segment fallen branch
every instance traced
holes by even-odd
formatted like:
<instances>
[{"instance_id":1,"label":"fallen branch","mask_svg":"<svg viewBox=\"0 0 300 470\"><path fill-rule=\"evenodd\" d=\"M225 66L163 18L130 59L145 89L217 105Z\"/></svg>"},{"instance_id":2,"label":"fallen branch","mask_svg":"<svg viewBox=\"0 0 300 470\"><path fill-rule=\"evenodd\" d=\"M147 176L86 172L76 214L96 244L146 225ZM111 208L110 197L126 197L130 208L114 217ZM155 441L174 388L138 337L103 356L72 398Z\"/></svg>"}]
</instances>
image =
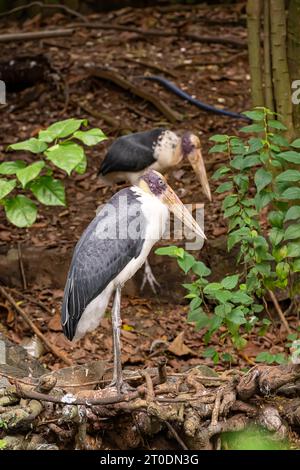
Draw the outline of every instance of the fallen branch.
<instances>
[{"instance_id":1,"label":"fallen branch","mask_svg":"<svg viewBox=\"0 0 300 470\"><path fill-rule=\"evenodd\" d=\"M0 18L3 17L28 9L32 7L38 7L42 9L58 9L62 10L67 13L81 19L84 23L85 22L87 21L86 17L73 9L65 5L59 4L45 4L41 2L37 1L33 1L26 5L22 5L14 8L10 10L4 12L0 14Z\"/></svg>"},{"instance_id":2,"label":"fallen branch","mask_svg":"<svg viewBox=\"0 0 300 470\"><path fill-rule=\"evenodd\" d=\"M182 115L172 109L157 96L145 90L144 87L138 85L119 75L121 74L109 69L93 68L88 69L90 76L91 76L106 80L111 82L117 85L127 91L149 102L165 116L170 122L174 123L183 119Z\"/></svg>"},{"instance_id":3,"label":"fallen branch","mask_svg":"<svg viewBox=\"0 0 300 470\"><path fill-rule=\"evenodd\" d=\"M168 376L165 383L159 384L159 369L150 369L133 373L134 376L143 376L146 383L136 386L135 390L119 396L113 388L98 390L80 390L74 395L66 392L54 381L47 381L47 375L40 378L38 387L23 385L16 379L2 394L2 405L0 409L0 418L8 426L3 428L5 442L12 446L12 437L19 431L48 436L52 445L56 442L58 447L65 448L66 440L72 448L79 445L78 440L82 436L80 447L87 448L96 439L97 449L118 448L122 449L145 448L144 440L151 446L153 440L163 438L163 443L168 445L168 440L172 439L171 448L177 443L178 448L195 450L220 448L220 435L225 432L241 431L251 424L258 424L273 434L272 439L280 443L285 440L289 432L298 433L300 418L300 388L295 388L296 398L278 398L286 393L290 393L290 386L299 384L300 376L300 365L289 364L278 366L257 365L246 374L239 375L235 373L226 384L207 383L196 391L194 380L205 381L208 377L201 376L197 367L180 374ZM40 392L45 385L52 389L50 394ZM128 374L127 379L132 386L132 375ZM97 441L99 433L104 441ZM43 401L50 403L45 407Z\"/></svg>"},{"instance_id":4,"label":"fallen branch","mask_svg":"<svg viewBox=\"0 0 300 470\"><path fill-rule=\"evenodd\" d=\"M272 301L277 312L279 317L280 317L281 321L285 328L288 333L289 334L293 333L292 332L282 310L278 301L274 293L270 290L268 290L268 293Z\"/></svg>"},{"instance_id":5,"label":"fallen branch","mask_svg":"<svg viewBox=\"0 0 300 470\"><path fill-rule=\"evenodd\" d=\"M33 40L40 39L55 37L63 37L70 36L74 33L74 29L58 29L56 30L51 30L31 32L23 32L4 34L0 34L0 42L23 41Z\"/></svg>"},{"instance_id":6,"label":"fallen branch","mask_svg":"<svg viewBox=\"0 0 300 470\"><path fill-rule=\"evenodd\" d=\"M89 29L97 29L110 30L123 31L135 33L143 36L164 37L174 37L180 39L186 39L194 41L201 43L212 44L220 44L233 46L234 47L245 48L248 46L244 40L230 37L211 36L192 34L194 33L185 33L166 31L157 30L151 29L145 30L134 27L124 26L113 24L97 23L99 22L91 23L84 23L77 23L72 25L72 27L85 27Z\"/></svg>"},{"instance_id":7,"label":"fallen branch","mask_svg":"<svg viewBox=\"0 0 300 470\"><path fill-rule=\"evenodd\" d=\"M65 353L60 350L47 339L44 335L28 316L26 312L17 304L13 298L4 288L5 287L0 286L0 291L1 295L7 299L17 312L23 319L35 334L38 338L39 337L49 351L61 360L68 365L72 365L72 361L67 357Z\"/></svg>"}]
</instances>

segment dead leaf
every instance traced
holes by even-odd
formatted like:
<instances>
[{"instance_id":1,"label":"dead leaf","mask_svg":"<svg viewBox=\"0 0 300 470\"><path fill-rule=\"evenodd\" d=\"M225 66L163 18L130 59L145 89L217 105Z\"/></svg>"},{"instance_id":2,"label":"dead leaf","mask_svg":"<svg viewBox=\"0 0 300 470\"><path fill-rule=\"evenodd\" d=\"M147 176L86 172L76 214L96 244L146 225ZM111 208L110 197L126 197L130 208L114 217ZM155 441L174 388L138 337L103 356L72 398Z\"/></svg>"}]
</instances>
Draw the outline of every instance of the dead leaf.
<instances>
[{"instance_id":1,"label":"dead leaf","mask_svg":"<svg viewBox=\"0 0 300 470\"><path fill-rule=\"evenodd\" d=\"M48 325L49 329L53 331L61 331L62 329L61 324L61 320L60 316L61 315L55 314L49 322Z\"/></svg>"},{"instance_id":2,"label":"dead leaf","mask_svg":"<svg viewBox=\"0 0 300 470\"><path fill-rule=\"evenodd\" d=\"M184 334L184 332L181 332L172 342L168 347L168 351L171 352L177 356L181 357L182 356L192 354L190 355L195 355L195 354L190 348L185 345L183 340Z\"/></svg>"}]
</instances>

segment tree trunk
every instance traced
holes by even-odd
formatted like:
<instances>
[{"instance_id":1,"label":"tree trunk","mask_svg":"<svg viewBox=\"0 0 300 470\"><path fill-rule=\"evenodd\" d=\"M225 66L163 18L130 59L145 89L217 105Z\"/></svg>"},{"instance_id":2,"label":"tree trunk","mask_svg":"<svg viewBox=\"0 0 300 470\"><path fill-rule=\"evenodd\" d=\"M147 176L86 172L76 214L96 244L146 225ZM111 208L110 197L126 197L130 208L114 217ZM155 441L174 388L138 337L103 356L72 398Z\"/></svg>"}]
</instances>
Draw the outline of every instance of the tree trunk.
<instances>
[{"instance_id":1,"label":"tree trunk","mask_svg":"<svg viewBox=\"0 0 300 470\"><path fill-rule=\"evenodd\" d=\"M264 3L264 77L265 81L264 85L265 99L265 103L266 107L273 111L274 111L274 101L273 92L272 73L271 54L270 29L270 0L265 0Z\"/></svg>"},{"instance_id":2,"label":"tree trunk","mask_svg":"<svg viewBox=\"0 0 300 470\"><path fill-rule=\"evenodd\" d=\"M276 103L276 110L287 127L289 136L293 135L292 105L291 96L291 85L287 59L286 36L286 25L285 4L284 0L270 0L271 22L271 36L272 58L273 80Z\"/></svg>"},{"instance_id":3,"label":"tree trunk","mask_svg":"<svg viewBox=\"0 0 300 470\"><path fill-rule=\"evenodd\" d=\"M260 23L262 7L262 0L248 0L247 5L247 15L248 37L249 65L250 66L251 82L252 102L253 106L264 106L263 81L260 41Z\"/></svg>"},{"instance_id":4,"label":"tree trunk","mask_svg":"<svg viewBox=\"0 0 300 470\"><path fill-rule=\"evenodd\" d=\"M292 82L300 79L300 0L290 0L289 4L288 19L288 62L291 81ZM293 113L294 125L295 131L298 136L300 135L300 104L293 104Z\"/></svg>"}]
</instances>

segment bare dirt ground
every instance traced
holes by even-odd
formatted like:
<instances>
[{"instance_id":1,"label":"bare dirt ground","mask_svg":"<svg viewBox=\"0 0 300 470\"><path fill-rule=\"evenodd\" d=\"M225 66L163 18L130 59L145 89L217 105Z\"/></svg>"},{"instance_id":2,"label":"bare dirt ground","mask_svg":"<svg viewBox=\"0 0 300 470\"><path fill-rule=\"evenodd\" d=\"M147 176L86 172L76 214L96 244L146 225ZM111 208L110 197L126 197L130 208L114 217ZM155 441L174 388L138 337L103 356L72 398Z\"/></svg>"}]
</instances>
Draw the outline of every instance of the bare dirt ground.
<instances>
[{"instance_id":1,"label":"bare dirt ground","mask_svg":"<svg viewBox=\"0 0 300 470\"><path fill-rule=\"evenodd\" d=\"M1 44L3 59L24 55L46 55L54 71L46 81L23 91L9 93L7 106L3 107L0 125L0 149L3 153L8 144L36 135L39 130L55 121L70 117L87 118L92 126L100 127L110 138L89 152L89 164L87 174L66 180L68 203L67 208L41 208L37 222L28 230L17 229L6 222L2 208L0 214L0 250L5 251L21 242L22 252L28 248L55 249L56 256L64 260L93 216L98 205L107 200L116 191L115 187L105 188L97 177L97 171L107 148L115 138L124 133L144 130L163 125L177 131L190 130L200 135L209 175L213 173L220 161L208 154L210 136L217 133L236 133L241 123L234 119L206 113L181 100L155 83L146 81L142 85L184 116L184 120L171 124L151 104L105 81L90 77L86 70L90 66L104 66L112 68L130 79L148 73L166 76L184 90L210 104L239 112L250 108L249 81L246 48L239 48L229 45L203 43L181 37L156 37L124 31L89 29L83 26L77 28L72 37ZM162 284L162 294L156 297L147 289L141 294L137 286L142 275L122 299L122 341L123 345L122 358L124 365L144 367L154 365L157 355L166 354L169 364L176 371L196 363L213 364L211 359L202 356L205 346L202 340L203 331L195 332L194 327L186 323L187 305L181 294L181 284L185 280L174 265L153 255L154 272ZM73 345L62 335L59 317L64 285L53 281L54 273L50 278L38 279L25 290L19 288L9 291L49 340L64 351L75 363L82 364L89 360L101 359L112 360L111 325L109 315L103 319L98 330L86 336L79 344ZM159 8L134 9L128 8L108 13L90 15L89 20L142 29L172 30L222 38L229 37L246 41L246 29L240 18L240 10L235 7L200 7L176 10ZM218 252L223 250L226 225L220 212L221 198L215 194L212 204L205 201L205 230L210 244L196 255L225 275L230 265L230 258L218 258ZM262 337L251 337L245 351L241 355L234 352L229 338L222 339L216 335L213 339L215 349L233 354L233 366L249 366L258 352L266 349L276 353L284 350L280 329L275 324L270 333ZM31 31L53 27L62 28L75 24L80 20L57 13L50 18L43 18L39 15L22 23L4 17L0 22L0 32ZM187 162L169 173L169 181L184 202L204 202L204 196ZM13 341L20 343L24 337L32 337L32 332L3 298L0 307L0 327ZM41 360L51 368L58 368L64 365L49 353L45 353ZM229 363L220 363L217 367L222 370L229 367ZM37 264L44 265L42 255ZM26 266L28 279L32 275Z\"/></svg>"}]
</instances>

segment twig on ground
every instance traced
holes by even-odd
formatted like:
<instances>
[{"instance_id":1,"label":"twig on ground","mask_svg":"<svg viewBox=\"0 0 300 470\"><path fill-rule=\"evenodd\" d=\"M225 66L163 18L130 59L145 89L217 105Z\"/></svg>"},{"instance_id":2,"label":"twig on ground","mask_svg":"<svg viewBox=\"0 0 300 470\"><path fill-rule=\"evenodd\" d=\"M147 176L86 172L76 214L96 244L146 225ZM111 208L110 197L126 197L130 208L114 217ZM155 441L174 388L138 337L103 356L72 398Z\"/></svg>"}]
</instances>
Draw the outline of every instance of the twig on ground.
<instances>
[{"instance_id":1,"label":"twig on ground","mask_svg":"<svg viewBox=\"0 0 300 470\"><path fill-rule=\"evenodd\" d=\"M289 334L293 333L292 332L282 310L278 301L275 295L272 291L268 289L268 293L272 301L277 312L279 317L280 317L281 321L285 328L288 333Z\"/></svg>"},{"instance_id":2,"label":"twig on ground","mask_svg":"<svg viewBox=\"0 0 300 470\"><path fill-rule=\"evenodd\" d=\"M37 336L41 339L49 351L57 357L68 365L72 365L72 361L67 357L65 353L60 350L47 339L44 335L28 316L26 312L17 304L13 298L4 288L5 287L0 286L0 291L1 295L7 299L17 312L23 319Z\"/></svg>"},{"instance_id":3,"label":"twig on ground","mask_svg":"<svg viewBox=\"0 0 300 470\"><path fill-rule=\"evenodd\" d=\"M127 91L149 102L165 116L170 122L174 123L183 119L182 115L172 109L164 102L160 98L153 94L145 90L145 88L138 85L121 76L118 72L110 69L95 68L91 67L92 68L88 69L90 76L92 76L112 82Z\"/></svg>"},{"instance_id":4,"label":"twig on ground","mask_svg":"<svg viewBox=\"0 0 300 470\"><path fill-rule=\"evenodd\" d=\"M220 412L221 400L224 391L223 388L220 388L217 392L214 407L212 412L211 421L211 426L213 426L217 425L218 421L219 413Z\"/></svg>"},{"instance_id":5,"label":"twig on ground","mask_svg":"<svg viewBox=\"0 0 300 470\"><path fill-rule=\"evenodd\" d=\"M147 371L143 371L142 374L145 379L147 392L146 395L146 400L150 402L153 401L153 400L155 396L153 385L153 383L150 375Z\"/></svg>"},{"instance_id":6,"label":"twig on ground","mask_svg":"<svg viewBox=\"0 0 300 470\"><path fill-rule=\"evenodd\" d=\"M21 243L19 241L17 245L18 249L18 256L20 271L22 279L23 285L23 289L26 290L27 288L27 284L25 272L23 263L21 247Z\"/></svg>"},{"instance_id":7,"label":"twig on ground","mask_svg":"<svg viewBox=\"0 0 300 470\"><path fill-rule=\"evenodd\" d=\"M0 43L2 42L19 41L23 41L39 39L54 37L61 37L70 36L74 33L74 29L59 29L55 30L50 30L31 32L23 32L4 34L0 34Z\"/></svg>"},{"instance_id":8,"label":"twig on ground","mask_svg":"<svg viewBox=\"0 0 300 470\"><path fill-rule=\"evenodd\" d=\"M182 440L175 429L174 428L168 421L164 421L164 422L173 436L180 445L181 446L183 450L189 450L188 448Z\"/></svg>"}]
</instances>

